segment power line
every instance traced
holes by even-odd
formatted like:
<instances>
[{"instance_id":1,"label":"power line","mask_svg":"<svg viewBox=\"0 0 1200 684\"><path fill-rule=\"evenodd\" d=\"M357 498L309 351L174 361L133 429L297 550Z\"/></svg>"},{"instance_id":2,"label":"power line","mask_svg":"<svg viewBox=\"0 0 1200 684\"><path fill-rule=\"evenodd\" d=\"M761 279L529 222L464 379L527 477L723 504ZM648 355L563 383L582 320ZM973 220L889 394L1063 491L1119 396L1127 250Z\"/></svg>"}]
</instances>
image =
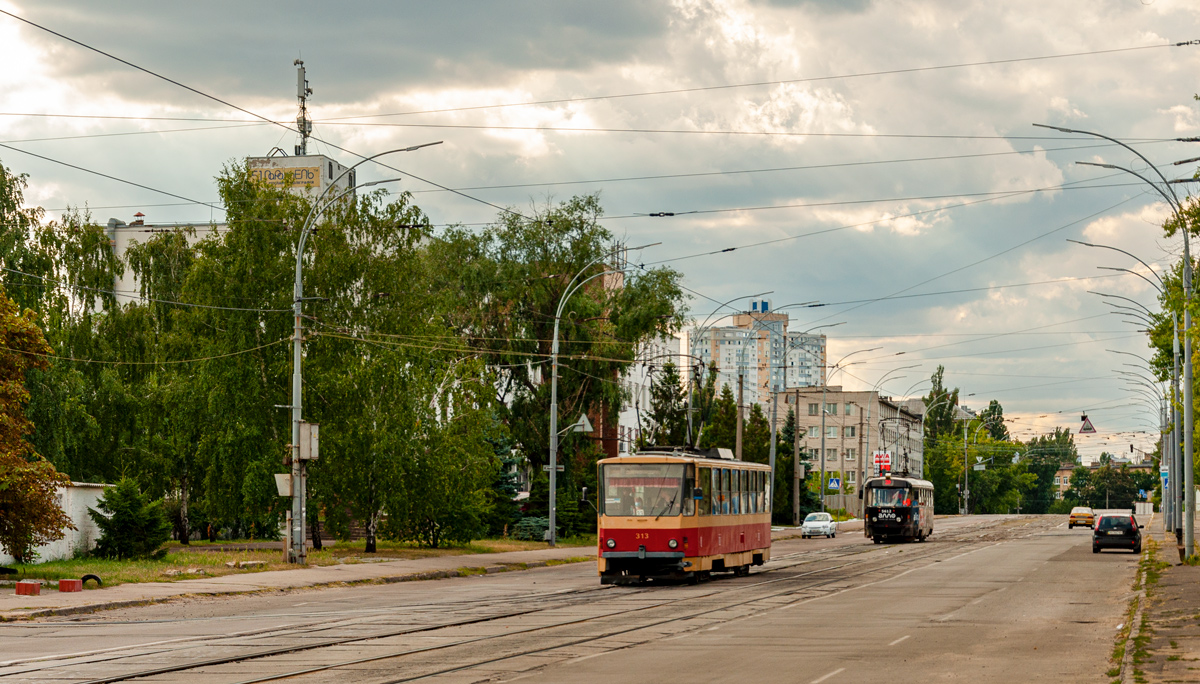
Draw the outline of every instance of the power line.
<instances>
[{"instance_id":1,"label":"power line","mask_svg":"<svg viewBox=\"0 0 1200 684\"><path fill-rule=\"evenodd\" d=\"M226 358L253 352L291 341L289 337L254 347L223 354L188 359L176 360L136 361L115 361L81 358L51 354L47 354L12 348L0 347L0 350L56 360L92 364L123 366L177 365Z\"/></svg>"},{"instance_id":2,"label":"power line","mask_svg":"<svg viewBox=\"0 0 1200 684\"><path fill-rule=\"evenodd\" d=\"M189 86L163 75L70 37L7 11L0 9L0 13L44 31L83 48L94 52L137 70L248 115L258 120L283 128L288 131L298 133L297 129L233 104L218 97ZM487 205L508 214L531 220L518 212L512 210L452 189L430 180L402 170L376 159L371 159L375 164L456 194L467 199ZM315 136L309 136L314 140L366 161L367 157ZM189 199L175 195L172 195L181 199ZM17 148L9 148L19 151Z\"/></svg>"},{"instance_id":3,"label":"power line","mask_svg":"<svg viewBox=\"0 0 1200 684\"><path fill-rule=\"evenodd\" d=\"M205 206L215 209L220 209L220 207L170 192L121 178L35 153L5 144L0 143L0 147L74 169L105 178L111 180L179 199L185 200L193 204Z\"/></svg>"},{"instance_id":4,"label":"power line","mask_svg":"<svg viewBox=\"0 0 1200 684\"><path fill-rule=\"evenodd\" d=\"M942 65L885 70L813 77L703 86L653 91L544 100L401 112L382 114L341 117L338 119L363 118L374 118L455 112L501 108L573 103L603 100L690 93L765 86L816 82L945 70L981 66L986 66L1110 54L1188 45L1190 43L1175 43L1066 53L1029 57L989 60Z\"/></svg>"}]
</instances>

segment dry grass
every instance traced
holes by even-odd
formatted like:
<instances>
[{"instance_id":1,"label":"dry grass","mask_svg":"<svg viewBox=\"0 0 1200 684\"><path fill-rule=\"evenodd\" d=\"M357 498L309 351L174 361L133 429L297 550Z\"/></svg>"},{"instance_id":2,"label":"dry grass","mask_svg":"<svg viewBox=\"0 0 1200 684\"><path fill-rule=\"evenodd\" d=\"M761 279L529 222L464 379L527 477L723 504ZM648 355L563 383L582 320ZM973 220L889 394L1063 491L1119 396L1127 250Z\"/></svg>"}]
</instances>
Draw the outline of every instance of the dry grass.
<instances>
[{"instance_id":1,"label":"dry grass","mask_svg":"<svg viewBox=\"0 0 1200 684\"><path fill-rule=\"evenodd\" d=\"M277 541L272 548L229 550L220 549L240 542L194 542L186 547L174 541L167 545L168 553L163 560L134 560L126 561L86 558L13 566L20 574L5 579L43 579L53 581L66 578L79 578L86 574L95 574L102 578L106 586L137 582L165 582L271 570L293 570L302 566L285 563ZM309 550L309 564L317 566L387 560L409 559L545 549L546 543L505 539L484 539L461 545L432 549L409 543L378 541L376 554L366 554L364 542L338 543L320 550ZM596 537L589 535L559 541L560 546L595 547ZM263 561L265 565L255 568L228 567L227 562ZM183 571L178 574L166 574L174 571ZM46 589L57 588L50 584Z\"/></svg>"}]
</instances>

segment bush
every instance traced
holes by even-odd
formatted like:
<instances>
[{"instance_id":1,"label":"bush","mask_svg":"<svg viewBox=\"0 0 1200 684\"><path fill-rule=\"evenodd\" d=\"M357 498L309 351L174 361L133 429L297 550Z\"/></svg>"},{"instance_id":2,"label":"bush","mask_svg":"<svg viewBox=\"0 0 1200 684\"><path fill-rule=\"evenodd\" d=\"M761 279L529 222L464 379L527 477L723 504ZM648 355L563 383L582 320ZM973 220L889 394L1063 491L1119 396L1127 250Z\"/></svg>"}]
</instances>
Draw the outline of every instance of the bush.
<instances>
[{"instance_id":1,"label":"bush","mask_svg":"<svg viewBox=\"0 0 1200 684\"><path fill-rule=\"evenodd\" d=\"M94 553L100 557L124 559L161 558L166 554L166 550L160 548L171 536L172 527L161 500L150 501L139 489L135 481L125 478L107 490L98 502L99 511L89 508L88 513L102 531Z\"/></svg>"},{"instance_id":2,"label":"bush","mask_svg":"<svg viewBox=\"0 0 1200 684\"><path fill-rule=\"evenodd\" d=\"M1064 498L1055 500L1049 507L1048 513L1053 514L1069 514L1074 506L1080 505L1076 501Z\"/></svg>"},{"instance_id":3,"label":"bush","mask_svg":"<svg viewBox=\"0 0 1200 684\"><path fill-rule=\"evenodd\" d=\"M543 541L545 537L545 533L549 528L549 520L547 517L527 516L518 521L511 531L511 536L519 540L538 541Z\"/></svg>"}]
</instances>

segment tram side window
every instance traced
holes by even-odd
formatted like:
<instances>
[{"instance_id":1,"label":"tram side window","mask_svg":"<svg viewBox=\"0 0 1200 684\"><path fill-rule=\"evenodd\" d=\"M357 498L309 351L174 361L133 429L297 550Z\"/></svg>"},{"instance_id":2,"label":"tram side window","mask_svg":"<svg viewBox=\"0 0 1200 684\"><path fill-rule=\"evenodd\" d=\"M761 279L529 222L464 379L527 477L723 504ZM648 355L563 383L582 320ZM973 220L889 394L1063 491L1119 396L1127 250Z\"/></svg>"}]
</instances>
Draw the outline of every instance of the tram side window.
<instances>
[{"instance_id":1,"label":"tram side window","mask_svg":"<svg viewBox=\"0 0 1200 684\"><path fill-rule=\"evenodd\" d=\"M744 469L740 474L740 489L741 511L744 513L750 513L750 490L749 481L750 471Z\"/></svg>"},{"instance_id":2,"label":"tram side window","mask_svg":"<svg viewBox=\"0 0 1200 684\"><path fill-rule=\"evenodd\" d=\"M693 497L693 491L696 485L696 468L693 464L686 467L686 472L684 480L684 486L682 508L682 515L687 516L691 516L695 514L696 508L696 503Z\"/></svg>"},{"instance_id":3,"label":"tram side window","mask_svg":"<svg viewBox=\"0 0 1200 684\"><path fill-rule=\"evenodd\" d=\"M721 469L721 515L727 515L730 513L730 470L726 468Z\"/></svg>"},{"instance_id":4,"label":"tram side window","mask_svg":"<svg viewBox=\"0 0 1200 684\"><path fill-rule=\"evenodd\" d=\"M749 473L750 483L748 487L749 497L749 504L748 513L760 513L757 493L758 485L758 478L760 474L758 471L752 471Z\"/></svg>"},{"instance_id":5,"label":"tram side window","mask_svg":"<svg viewBox=\"0 0 1200 684\"><path fill-rule=\"evenodd\" d=\"M763 491L766 477L764 472L756 472L755 491L756 512L761 513L765 512L763 504L764 502Z\"/></svg>"},{"instance_id":6,"label":"tram side window","mask_svg":"<svg viewBox=\"0 0 1200 684\"><path fill-rule=\"evenodd\" d=\"M703 493L699 503L699 511L701 515L710 515L712 512L712 498L713 494L712 481L712 469L708 468L701 468L699 471L698 483Z\"/></svg>"}]
</instances>

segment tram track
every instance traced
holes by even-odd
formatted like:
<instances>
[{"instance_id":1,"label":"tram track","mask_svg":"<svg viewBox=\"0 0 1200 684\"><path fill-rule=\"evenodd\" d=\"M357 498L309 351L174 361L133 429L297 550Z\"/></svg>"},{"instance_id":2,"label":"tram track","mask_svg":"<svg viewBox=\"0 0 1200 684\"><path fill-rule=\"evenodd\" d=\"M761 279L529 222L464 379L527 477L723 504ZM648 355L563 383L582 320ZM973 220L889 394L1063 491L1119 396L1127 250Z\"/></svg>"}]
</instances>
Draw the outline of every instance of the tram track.
<instances>
[{"instance_id":1,"label":"tram track","mask_svg":"<svg viewBox=\"0 0 1200 684\"><path fill-rule=\"evenodd\" d=\"M245 680L237 684L255 684L385 660L399 658L572 627L638 613L653 611L778 584L809 579L806 584L712 607L634 625L532 649L526 649L391 681L405 682L580 645L729 610L853 579L961 549L944 547L947 541L964 540L973 547L978 539L980 526L939 535L938 547L855 573L840 573L835 577L813 581L814 576L878 561L894 548L858 545L815 551L801 551L776 557L757 575L774 574L817 563L824 565L802 573L731 586L724 584L717 590L655 602L634 608L625 607L595 615L424 647L390 652ZM365 642L523 618L546 611L574 607L592 602L597 596L628 600L660 589L654 586L614 592L612 587L524 595L491 602L490 606L507 605L536 597L549 604L463 619L398 629L257 650L87 680L83 684L103 684L243 662L258 661L280 655L334 648ZM257 634L282 636L307 627L320 631L370 625L370 620L337 620L263 629ZM54 663L0 676L7 676L88 663ZM110 662L160 653L156 651L100 658L89 662ZM921 549L924 545L899 547L900 552ZM221 646L225 644L199 642L198 646ZM438 608L438 604L425 604L427 608ZM463 602L478 608L478 602ZM227 634L212 640L228 639ZM983 525L985 531L996 525Z\"/></svg>"}]
</instances>

